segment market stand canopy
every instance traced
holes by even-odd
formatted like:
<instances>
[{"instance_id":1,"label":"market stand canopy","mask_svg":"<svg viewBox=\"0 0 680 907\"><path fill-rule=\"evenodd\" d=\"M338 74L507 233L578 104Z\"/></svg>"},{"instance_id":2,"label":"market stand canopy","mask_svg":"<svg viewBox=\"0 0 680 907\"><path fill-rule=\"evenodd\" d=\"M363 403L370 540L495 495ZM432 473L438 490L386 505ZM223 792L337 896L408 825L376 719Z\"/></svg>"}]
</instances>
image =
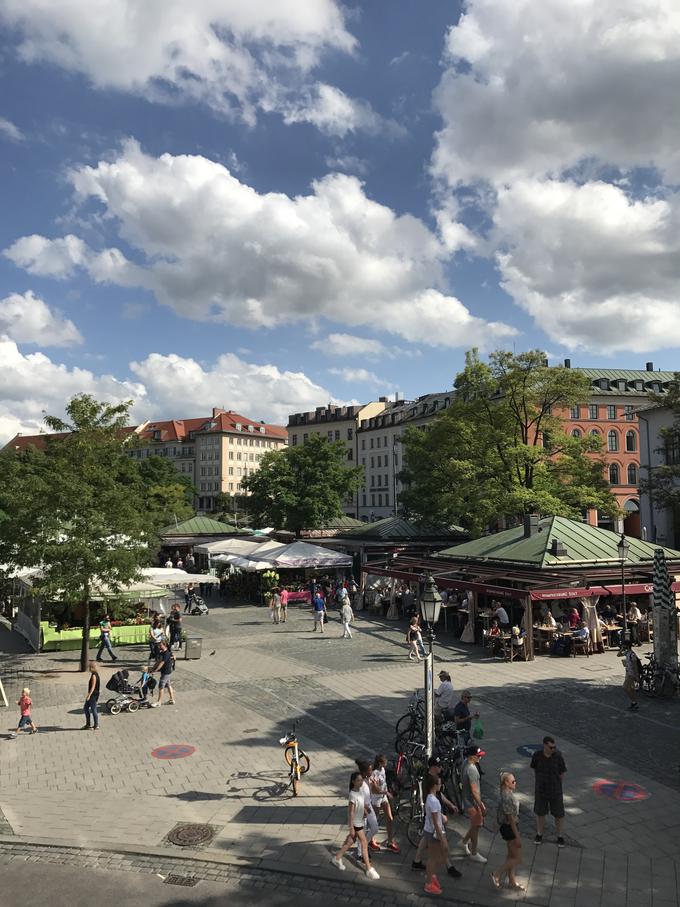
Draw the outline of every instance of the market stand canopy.
<instances>
[{"instance_id":1,"label":"market stand canopy","mask_svg":"<svg viewBox=\"0 0 680 907\"><path fill-rule=\"evenodd\" d=\"M207 517L198 516L177 524L167 526L160 530L159 535L164 545L191 545L200 540L205 542L219 539L226 536L247 535L248 531L237 528L233 525Z\"/></svg>"},{"instance_id":2,"label":"market stand canopy","mask_svg":"<svg viewBox=\"0 0 680 907\"><path fill-rule=\"evenodd\" d=\"M279 569L293 568L309 568L322 567L337 568L348 567L352 565L352 558L345 554L323 547L300 541L287 544L266 543L248 556L254 560L266 560Z\"/></svg>"},{"instance_id":3,"label":"market stand canopy","mask_svg":"<svg viewBox=\"0 0 680 907\"><path fill-rule=\"evenodd\" d=\"M219 578L209 575L189 573L183 570L175 568L151 567L142 569L142 574L148 582L157 586L167 587L185 585L189 583L199 584L200 583L219 583Z\"/></svg>"},{"instance_id":4,"label":"market stand canopy","mask_svg":"<svg viewBox=\"0 0 680 907\"><path fill-rule=\"evenodd\" d=\"M550 516L537 521L532 533L528 535L523 525L439 551L433 556L451 562L481 563L555 570L562 568L612 567L621 563L618 548L620 534L564 517ZM629 547L625 567L652 564L659 545L626 536ZM667 560L680 562L680 551L663 548Z\"/></svg>"}]
</instances>

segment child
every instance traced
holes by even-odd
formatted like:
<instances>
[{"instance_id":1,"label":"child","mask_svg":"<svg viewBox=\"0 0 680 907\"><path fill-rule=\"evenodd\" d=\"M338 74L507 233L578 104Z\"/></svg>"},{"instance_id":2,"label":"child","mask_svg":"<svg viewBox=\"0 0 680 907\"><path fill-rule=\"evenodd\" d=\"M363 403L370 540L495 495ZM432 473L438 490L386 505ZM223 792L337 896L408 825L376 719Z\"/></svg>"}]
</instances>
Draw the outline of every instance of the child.
<instances>
[{"instance_id":1,"label":"child","mask_svg":"<svg viewBox=\"0 0 680 907\"><path fill-rule=\"evenodd\" d=\"M11 734L11 738L16 738L18 733L28 727L33 735L39 729L33 722L31 715L32 700L30 698L30 688L23 688L21 698L16 702L20 709L21 715L16 731Z\"/></svg>"},{"instance_id":2,"label":"child","mask_svg":"<svg viewBox=\"0 0 680 907\"><path fill-rule=\"evenodd\" d=\"M343 638L352 638L350 627L351 622L353 622L354 616L352 608L348 597L344 597L342 600L341 614L343 626Z\"/></svg>"},{"instance_id":3,"label":"child","mask_svg":"<svg viewBox=\"0 0 680 907\"><path fill-rule=\"evenodd\" d=\"M393 815L391 805L391 795L388 790L386 776L387 759L385 755L380 754L375 757L374 764L374 769L369 778L369 786L371 794L371 802L377 815L382 807L384 813L388 839L387 844L387 849L395 853L399 853L400 849L393 836Z\"/></svg>"},{"instance_id":4,"label":"child","mask_svg":"<svg viewBox=\"0 0 680 907\"><path fill-rule=\"evenodd\" d=\"M362 855L367 877L372 880L376 880L380 878L376 870L371 867L367 840L364 828L364 817L365 811L364 796L361 790L364 778L361 772L357 771L351 774L349 789L348 821L349 832L339 852L331 858L331 862L341 871L345 870L346 866L342 859L345 853L358 842L360 843Z\"/></svg>"}]
</instances>

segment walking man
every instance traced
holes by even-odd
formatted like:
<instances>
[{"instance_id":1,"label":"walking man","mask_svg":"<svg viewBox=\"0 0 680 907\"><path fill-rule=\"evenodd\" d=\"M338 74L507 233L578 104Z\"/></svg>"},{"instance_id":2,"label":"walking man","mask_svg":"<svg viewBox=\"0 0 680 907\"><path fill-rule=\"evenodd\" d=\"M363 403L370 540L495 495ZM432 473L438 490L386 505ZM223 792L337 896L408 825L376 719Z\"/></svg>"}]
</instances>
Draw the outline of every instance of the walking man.
<instances>
[{"instance_id":1,"label":"walking man","mask_svg":"<svg viewBox=\"0 0 680 907\"><path fill-rule=\"evenodd\" d=\"M158 660L152 669L151 674L160 668L160 677L157 702L151 705L152 709L162 704L163 692L167 688L169 697L168 704L175 704L173 688L170 683L171 676L173 671L173 656L166 642L161 642L159 646L160 655Z\"/></svg>"},{"instance_id":2,"label":"walking man","mask_svg":"<svg viewBox=\"0 0 680 907\"><path fill-rule=\"evenodd\" d=\"M314 622L314 633L319 628L321 633L324 634L324 622L326 614L326 608L325 601L319 589L317 589L313 600Z\"/></svg>"},{"instance_id":3,"label":"walking man","mask_svg":"<svg viewBox=\"0 0 680 907\"><path fill-rule=\"evenodd\" d=\"M102 653L105 647L111 657L112 661L116 661L118 660L113 651L110 639L111 629L111 625L109 615L105 614L99 625L100 627L100 644L96 658L97 662L102 660Z\"/></svg>"},{"instance_id":4,"label":"walking man","mask_svg":"<svg viewBox=\"0 0 680 907\"><path fill-rule=\"evenodd\" d=\"M562 833L563 827L564 812L562 779L566 771L566 765L562 755L558 749L554 739L550 736L544 736L543 741L543 748L533 754L530 766L535 771L535 793L534 812L536 816L537 831L534 843L539 846L542 842L546 815L550 812L555 821L557 834L557 847L563 847L565 843Z\"/></svg>"},{"instance_id":5,"label":"walking man","mask_svg":"<svg viewBox=\"0 0 680 907\"><path fill-rule=\"evenodd\" d=\"M633 644L631 640L624 640L621 651L617 654L624 659L625 676L623 686L624 691L630 700L629 711L637 711L639 707L636 694L636 687L639 682L641 673L641 663L639 658L633 651Z\"/></svg>"},{"instance_id":6,"label":"walking man","mask_svg":"<svg viewBox=\"0 0 680 907\"><path fill-rule=\"evenodd\" d=\"M480 785L479 761L486 753L478 745L470 745L464 750L465 762L462 772L462 789L463 805L470 824L468 830L462 839L463 849L470 860L480 863L486 863L487 859L478 852L478 842L479 830L483 825L486 814L486 807L481 798Z\"/></svg>"},{"instance_id":7,"label":"walking man","mask_svg":"<svg viewBox=\"0 0 680 907\"><path fill-rule=\"evenodd\" d=\"M349 597L344 597L342 600L341 615L343 627L343 638L351 639L352 637L350 626L354 619L353 611L350 602Z\"/></svg>"},{"instance_id":8,"label":"walking man","mask_svg":"<svg viewBox=\"0 0 680 907\"><path fill-rule=\"evenodd\" d=\"M285 623L287 618L287 611L289 596L289 592L285 586L280 589L281 623Z\"/></svg>"}]
</instances>

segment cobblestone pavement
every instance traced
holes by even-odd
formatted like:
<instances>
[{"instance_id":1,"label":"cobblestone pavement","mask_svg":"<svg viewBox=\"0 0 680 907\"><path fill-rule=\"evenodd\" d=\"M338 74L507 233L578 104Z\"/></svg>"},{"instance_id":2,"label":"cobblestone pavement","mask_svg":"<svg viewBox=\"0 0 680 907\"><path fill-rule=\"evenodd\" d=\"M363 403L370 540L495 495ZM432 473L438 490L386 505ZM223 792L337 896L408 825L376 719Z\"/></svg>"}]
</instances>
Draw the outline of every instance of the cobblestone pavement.
<instances>
[{"instance_id":1,"label":"cobblestone pavement","mask_svg":"<svg viewBox=\"0 0 680 907\"><path fill-rule=\"evenodd\" d=\"M24 654L14 651L0 657L0 669L10 701L30 679L39 735L0 742L0 804L10 828L0 820L0 833L15 832L12 860L30 840L84 848L121 848L136 840L158 849L157 863L189 854L161 842L177 822L205 822L219 829L210 847L190 854L194 860L246 859L263 871L297 877L302 869L325 890L340 884L368 898L365 878L353 866L341 879L329 862L330 849L344 837L346 781L354 756L391 750L395 724L414 688L422 684L422 670L405 659L403 626L359 617L354 640L341 640L341 626L333 617L324 635L312 633L308 612L291 609L289 623L272 627L263 608L212 608L209 616L190 618L191 629L203 635L203 657L197 661L177 661L177 706L104 717L100 733L80 732L84 678L73 672L75 653ZM639 714L627 714L621 689L622 669L614 654L574 659L537 658L533 663L495 661L442 635L435 644L438 660L450 667L456 689L471 688L485 724L485 795L492 804L498 769L516 771L524 807L521 828L526 837L521 877L528 880L527 902L554 907L608 904L662 907L678 903L677 855L680 826L680 703L645 700ZM531 777L521 746L539 743L545 732L554 734L566 758L567 849L532 846ZM377 904L385 891L411 899L421 880L410 871L411 851L405 846L402 855L384 854L375 859L382 880L368 889ZM277 739L299 718L298 733L313 762L298 801L290 798ZM445 879L447 897L481 904L512 896L492 891L488 868L464 862L462 880ZM640 786L650 797L631 803L595 795L591 785L601 780ZM155 747L182 742L197 748L188 758L162 761L150 756ZM496 834L484 831L481 847L495 866L505 848ZM143 648L121 650L118 666L139 667L146 653ZM7 634L0 631L0 649L6 649ZM3 842L0 856L10 853ZM461 832L464 822L451 823Z\"/></svg>"}]
</instances>

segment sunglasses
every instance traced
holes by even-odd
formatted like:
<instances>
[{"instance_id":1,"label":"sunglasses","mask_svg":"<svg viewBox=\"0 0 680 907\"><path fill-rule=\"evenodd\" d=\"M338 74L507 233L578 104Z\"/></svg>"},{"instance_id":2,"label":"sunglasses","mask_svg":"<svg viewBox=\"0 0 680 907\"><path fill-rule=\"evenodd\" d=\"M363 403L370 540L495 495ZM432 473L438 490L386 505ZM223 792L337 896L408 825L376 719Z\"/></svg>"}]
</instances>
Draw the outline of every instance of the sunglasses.
<instances>
[{"instance_id":1,"label":"sunglasses","mask_svg":"<svg viewBox=\"0 0 680 907\"><path fill-rule=\"evenodd\" d=\"M554 750L557 748L556 745L557 744L549 744L547 745L550 750Z\"/></svg>"}]
</instances>

